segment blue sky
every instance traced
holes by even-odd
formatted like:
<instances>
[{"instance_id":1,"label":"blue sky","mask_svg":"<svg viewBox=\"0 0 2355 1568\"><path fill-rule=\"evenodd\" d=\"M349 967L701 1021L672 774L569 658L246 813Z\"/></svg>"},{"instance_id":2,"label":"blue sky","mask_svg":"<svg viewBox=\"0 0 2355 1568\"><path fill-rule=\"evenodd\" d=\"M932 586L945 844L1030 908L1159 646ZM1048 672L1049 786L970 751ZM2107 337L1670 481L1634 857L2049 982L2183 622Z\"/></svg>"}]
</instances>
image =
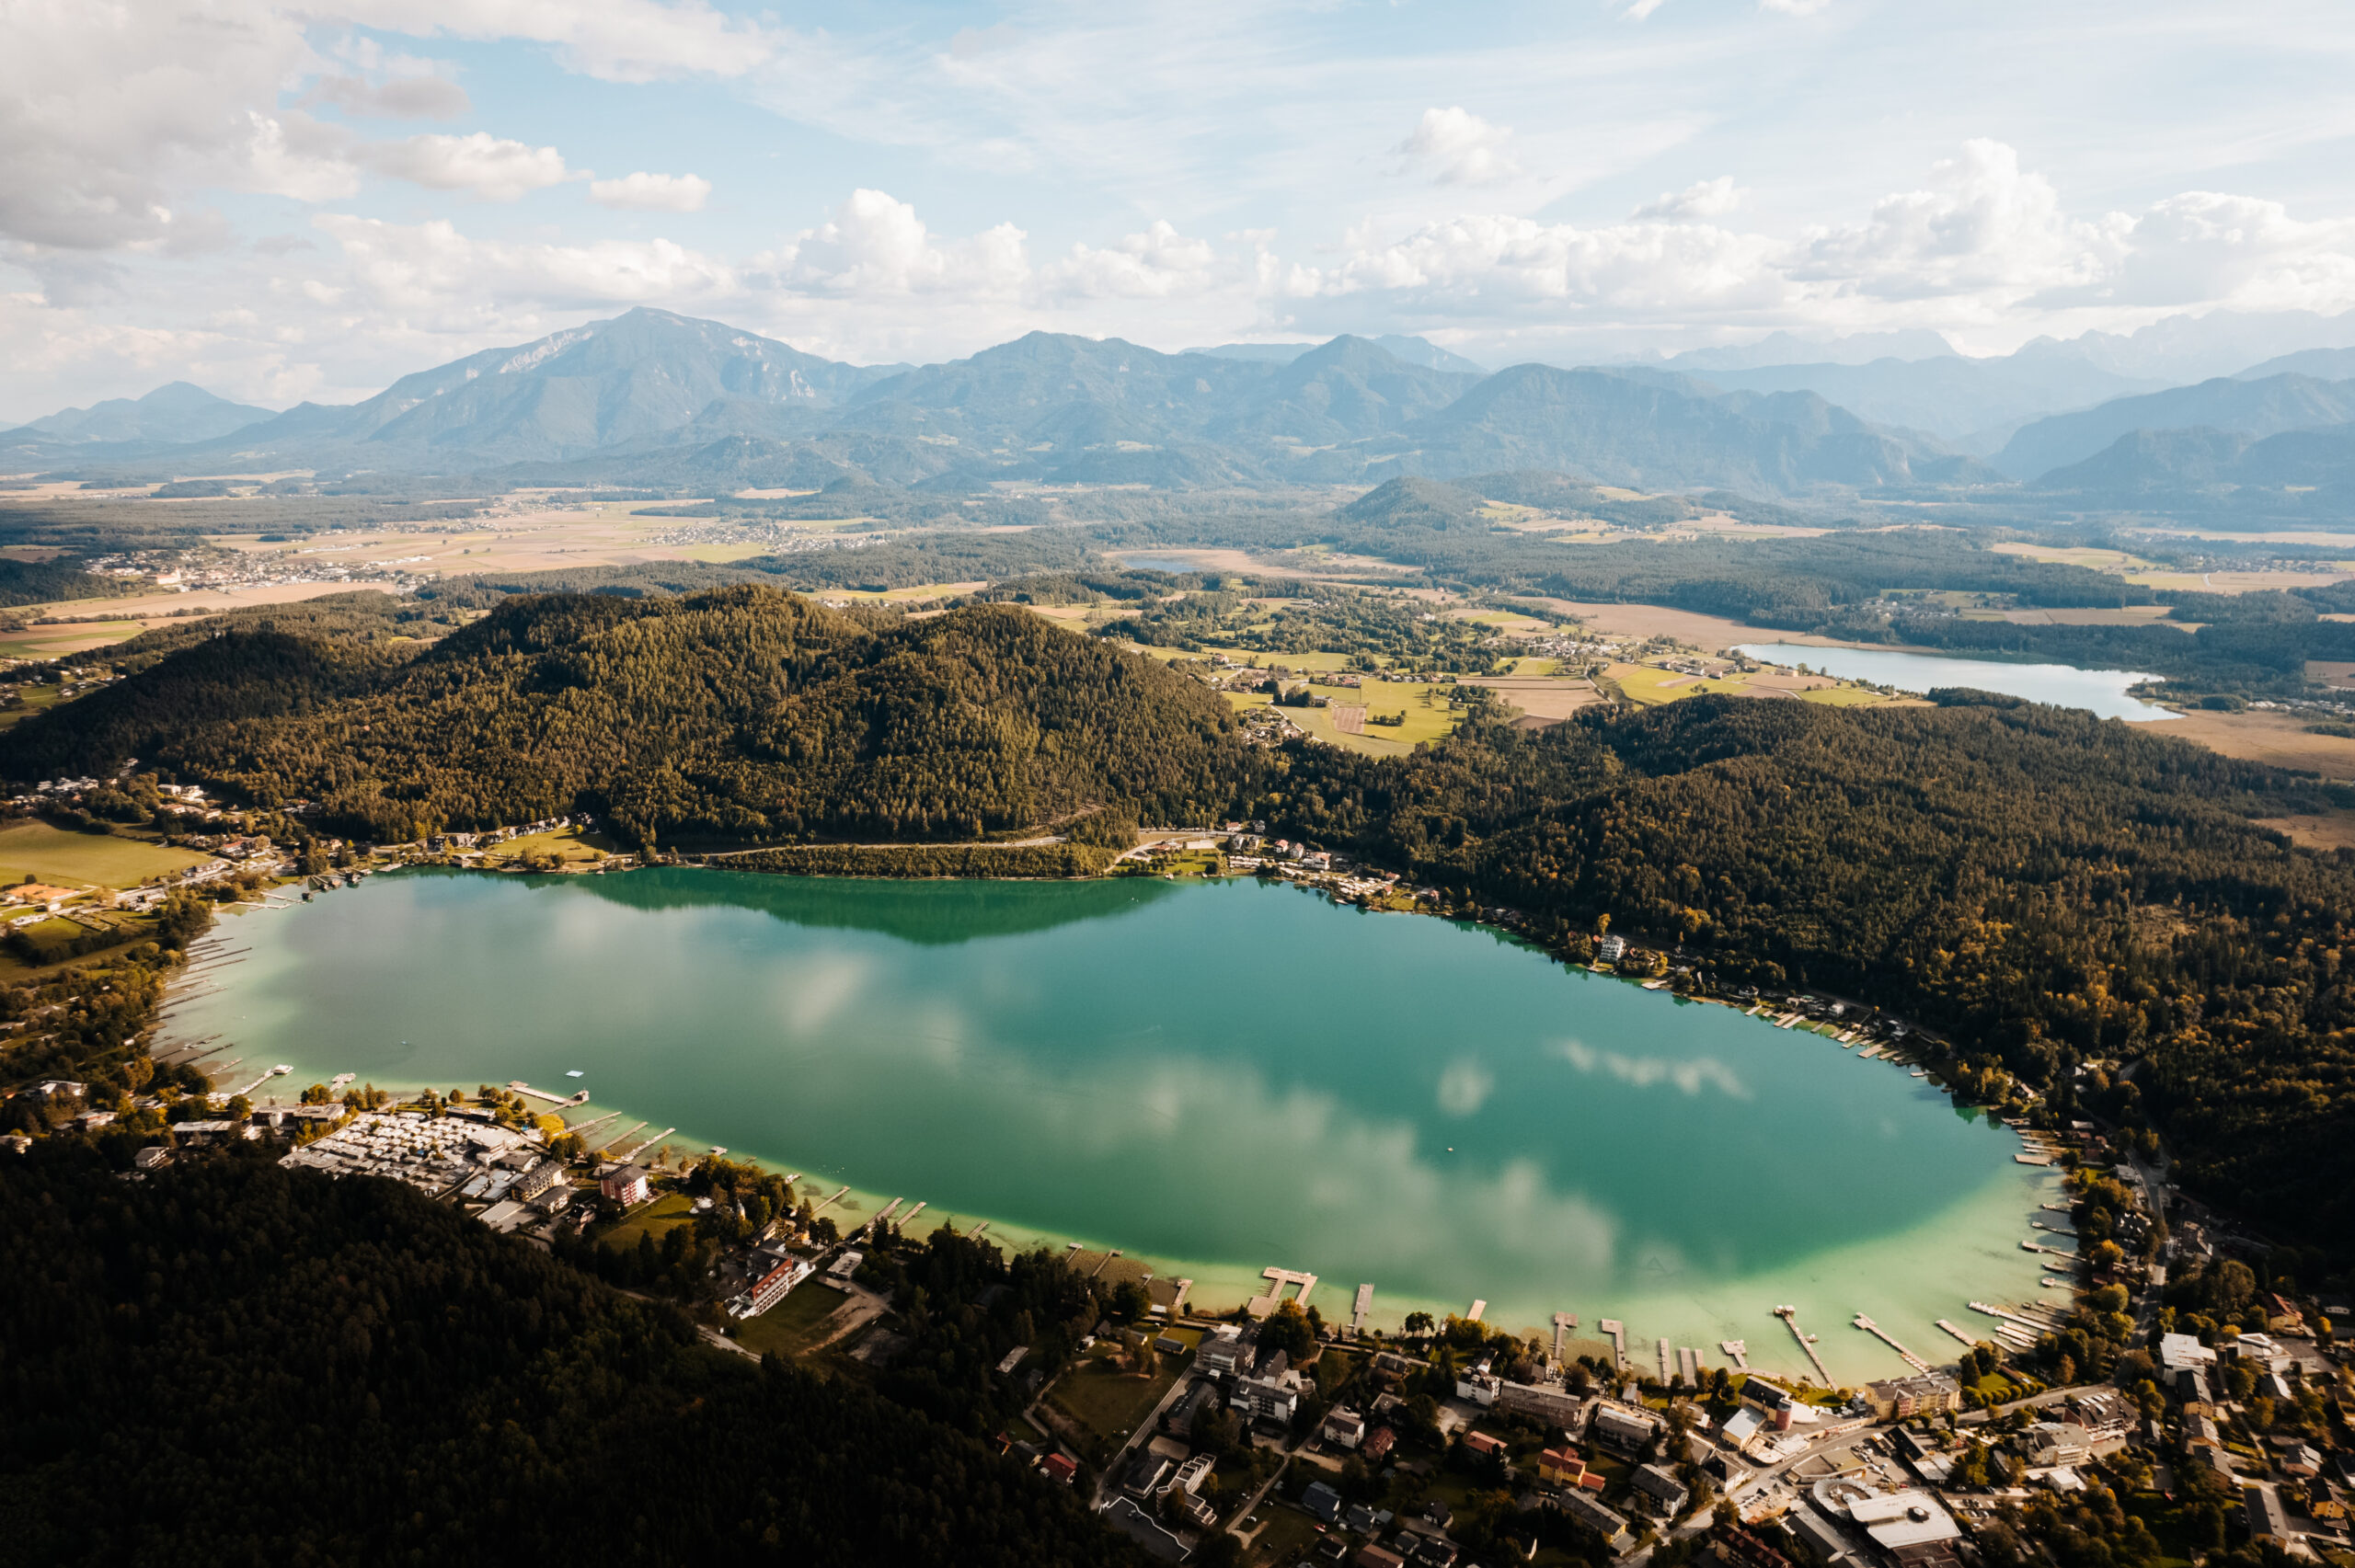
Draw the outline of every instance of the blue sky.
<instances>
[{"instance_id":1,"label":"blue sky","mask_svg":"<svg viewBox=\"0 0 2355 1568\"><path fill-rule=\"evenodd\" d=\"M869 361L959 355L1034 327L1124 337L1158 347L1351 332L1419 332L1488 361L1594 358L1758 338L1933 327L1973 353L2196 312L2355 309L2355 6L2295 1L2230 8L2175 0L1574 0L1529 5L875 5L741 9L654 0L0 0L8 39L0 80L0 346L11 360L0 418L187 378L251 401L349 400L405 372L645 303L720 318L837 357Z\"/></svg>"}]
</instances>

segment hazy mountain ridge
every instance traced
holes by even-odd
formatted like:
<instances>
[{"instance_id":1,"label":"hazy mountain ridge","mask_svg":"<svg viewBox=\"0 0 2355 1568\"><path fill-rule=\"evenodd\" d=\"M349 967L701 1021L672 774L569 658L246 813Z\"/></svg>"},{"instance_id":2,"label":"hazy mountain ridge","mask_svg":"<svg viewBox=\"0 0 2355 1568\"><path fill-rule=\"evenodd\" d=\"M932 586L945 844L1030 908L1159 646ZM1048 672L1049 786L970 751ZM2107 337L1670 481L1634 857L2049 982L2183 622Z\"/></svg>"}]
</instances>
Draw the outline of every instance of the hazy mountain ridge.
<instances>
[{"instance_id":1,"label":"hazy mountain ridge","mask_svg":"<svg viewBox=\"0 0 2355 1568\"><path fill-rule=\"evenodd\" d=\"M2094 457L2131 432L2208 428L2261 437L2293 429L2319 428L2355 419L2355 381L2327 382L2300 374L2280 374L2252 381L2220 376L2194 385L2108 402L2093 408L2040 419L2020 429L1990 462L2015 478L2029 481Z\"/></svg>"},{"instance_id":2,"label":"hazy mountain ridge","mask_svg":"<svg viewBox=\"0 0 2355 1568\"><path fill-rule=\"evenodd\" d=\"M71 441L37 432L20 438L19 456L86 473L181 476L279 468L482 476L487 482L626 484L723 497L746 488L821 489L849 478L952 495L1005 480L1187 489L1347 484L1545 469L1652 491L1722 489L1760 496L2005 485L1951 431L2021 399L2090 396L2132 383L2090 362L2083 345L2032 344L2001 361L1962 359L1934 335L1887 335L1845 345L1938 350L1925 359L1721 367L1703 379L1683 372L1795 343L1694 352L1666 365L1561 368L1526 363L1485 375L1421 340L1398 340L1419 363L1372 339L1343 336L1312 348L1250 344L1169 354L1123 341L1036 332L960 360L927 366L847 366L722 324L644 309L404 376L374 396L342 407L308 404L191 442ZM2010 437L2000 466L2020 480L2091 458L2132 429L2210 426L2263 435L2355 418L2355 388L2292 375L2179 387L2028 422Z\"/></svg>"},{"instance_id":3,"label":"hazy mountain ridge","mask_svg":"<svg viewBox=\"0 0 2355 1568\"><path fill-rule=\"evenodd\" d=\"M86 443L146 441L185 442L209 440L273 418L274 410L232 402L185 381L175 381L136 399L112 398L86 407L71 407L0 432L0 443L30 442Z\"/></svg>"}]
</instances>

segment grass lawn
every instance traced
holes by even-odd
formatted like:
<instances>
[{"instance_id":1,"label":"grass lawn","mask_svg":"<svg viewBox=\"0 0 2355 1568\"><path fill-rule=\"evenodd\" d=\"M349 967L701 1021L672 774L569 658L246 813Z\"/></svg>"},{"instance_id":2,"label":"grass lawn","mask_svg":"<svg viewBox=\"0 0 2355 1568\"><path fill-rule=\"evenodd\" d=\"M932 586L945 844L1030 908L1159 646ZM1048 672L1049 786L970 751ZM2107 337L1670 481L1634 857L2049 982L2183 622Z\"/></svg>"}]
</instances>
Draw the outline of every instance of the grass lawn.
<instances>
[{"instance_id":1,"label":"grass lawn","mask_svg":"<svg viewBox=\"0 0 2355 1568\"><path fill-rule=\"evenodd\" d=\"M1049 1398L1057 1408L1117 1447L1168 1391L1185 1363L1182 1357L1162 1356L1160 1372L1149 1379L1119 1369L1101 1345L1054 1382Z\"/></svg>"},{"instance_id":2,"label":"grass lawn","mask_svg":"<svg viewBox=\"0 0 2355 1568\"><path fill-rule=\"evenodd\" d=\"M53 685L40 684L19 687L20 704L0 711L0 729L10 727L37 713L56 705L59 689Z\"/></svg>"},{"instance_id":3,"label":"grass lawn","mask_svg":"<svg viewBox=\"0 0 2355 1568\"><path fill-rule=\"evenodd\" d=\"M794 1355L823 1337L820 1327L851 1299L814 1280L806 1280L762 1315L736 1324L736 1342L757 1354Z\"/></svg>"},{"instance_id":4,"label":"grass lawn","mask_svg":"<svg viewBox=\"0 0 2355 1568\"><path fill-rule=\"evenodd\" d=\"M651 1234L659 1246L666 1231L679 1224L689 1222L692 1217L692 1200L685 1193L669 1193L632 1213L613 1230L600 1238L600 1244L619 1250L637 1248L640 1234Z\"/></svg>"},{"instance_id":5,"label":"grass lawn","mask_svg":"<svg viewBox=\"0 0 2355 1568\"><path fill-rule=\"evenodd\" d=\"M137 839L66 830L40 821L26 821L0 830L0 871L12 882L29 876L45 882L96 885L116 888L130 888L155 876L208 862L208 856Z\"/></svg>"},{"instance_id":6,"label":"grass lawn","mask_svg":"<svg viewBox=\"0 0 2355 1568\"><path fill-rule=\"evenodd\" d=\"M1255 1536L1244 1561L1253 1565L1271 1565L1296 1561L1304 1548L1315 1539L1319 1532L1313 1518L1294 1508L1277 1506L1271 1503L1264 1503L1259 1516L1268 1521Z\"/></svg>"},{"instance_id":7,"label":"grass lawn","mask_svg":"<svg viewBox=\"0 0 2355 1568\"><path fill-rule=\"evenodd\" d=\"M617 846L603 834L569 829L521 836L502 842L485 852L485 864L499 864L522 860L534 855L552 855L568 864L592 864L617 852Z\"/></svg>"}]
</instances>

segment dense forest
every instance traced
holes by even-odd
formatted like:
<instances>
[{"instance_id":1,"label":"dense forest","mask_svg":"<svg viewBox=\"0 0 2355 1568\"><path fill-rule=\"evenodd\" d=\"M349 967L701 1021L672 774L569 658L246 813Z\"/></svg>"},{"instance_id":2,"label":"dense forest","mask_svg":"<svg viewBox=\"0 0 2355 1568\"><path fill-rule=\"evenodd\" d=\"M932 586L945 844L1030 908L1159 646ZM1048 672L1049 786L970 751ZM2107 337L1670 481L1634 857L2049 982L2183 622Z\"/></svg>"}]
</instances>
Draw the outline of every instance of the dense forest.
<instances>
[{"instance_id":1,"label":"dense forest","mask_svg":"<svg viewBox=\"0 0 2355 1568\"><path fill-rule=\"evenodd\" d=\"M124 681L0 736L0 774L19 779L111 770L125 760L227 787L263 806L315 800L321 827L390 842L589 810L632 844L689 841L971 840L1115 806L1155 820L1200 820L1227 801L1238 762L1233 719L1217 695L1155 665L1008 608L976 607L882 628L766 588L743 586L672 599L591 594L515 598L418 651L348 605L306 626L268 618L203 636L173 628L174 649Z\"/></svg>"},{"instance_id":2,"label":"dense forest","mask_svg":"<svg viewBox=\"0 0 2355 1568\"><path fill-rule=\"evenodd\" d=\"M907 1368L908 1404L774 1360L757 1364L706 1346L677 1309L632 1299L392 1181L340 1181L236 1156L199 1159L127 1184L82 1140L58 1138L0 1163L0 1358L10 1373L9 1419L0 1436L0 1533L15 1561L49 1563L215 1562L468 1563L564 1559L858 1564L936 1562L1035 1568L1137 1561L1093 1520L1075 1494L1029 1474L971 1435L978 1422L918 1385L926 1369ZM963 1432L921 1413L935 1405Z\"/></svg>"},{"instance_id":3,"label":"dense forest","mask_svg":"<svg viewBox=\"0 0 2355 1568\"><path fill-rule=\"evenodd\" d=\"M1409 758L1384 759L1297 742L1253 809L1278 829L1400 866L1473 902L1517 906L1568 941L1607 915L1616 932L1682 949L1729 981L1819 986L1900 1009L1951 1033L1978 1065L2050 1087L2090 1058L2131 1062L2129 1122L2149 1117L2167 1135L2191 1187L2347 1255L2355 1254L2355 996L2340 975L2342 950L2355 936L2355 860L2297 851L2248 818L2315 805L2298 781L2126 726L2031 704L1987 705L1959 696L1961 706L1845 710L1702 697L1636 714L1596 709L1541 732L1516 730L1496 714L1477 714L1451 738Z\"/></svg>"}]
</instances>

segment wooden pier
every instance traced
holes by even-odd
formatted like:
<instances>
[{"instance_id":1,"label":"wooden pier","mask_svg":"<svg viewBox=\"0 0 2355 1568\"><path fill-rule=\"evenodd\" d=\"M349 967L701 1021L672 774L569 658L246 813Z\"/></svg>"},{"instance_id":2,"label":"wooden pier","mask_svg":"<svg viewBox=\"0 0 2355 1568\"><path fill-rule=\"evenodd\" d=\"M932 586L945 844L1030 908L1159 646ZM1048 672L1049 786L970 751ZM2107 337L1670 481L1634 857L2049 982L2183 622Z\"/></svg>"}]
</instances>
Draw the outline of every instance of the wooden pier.
<instances>
[{"instance_id":1,"label":"wooden pier","mask_svg":"<svg viewBox=\"0 0 2355 1568\"><path fill-rule=\"evenodd\" d=\"M850 1189L846 1184L831 1196L813 1206L811 1209L811 1216L813 1219L825 1208L844 1197Z\"/></svg>"},{"instance_id":2,"label":"wooden pier","mask_svg":"<svg viewBox=\"0 0 2355 1568\"><path fill-rule=\"evenodd\" d=\"M1774 1309L1775 1315L1784 1320L1789 1331L1813 1366L1825 1387L1837 1387L1821 1360L1816 1347L1815 1336L1804 1333L1798 1324L1796 1319L1796 1307L1791 1305L1779 1305Z\"/></svg>"},{"instance_id":3,"label":"wooden pier","mask_svg":"<svg viewBox=\"0 0 2355 1568\"><path fill-rule=\"evenodd\" d=\"M1368 1318L1375 1287L1371 1283L1361 1283L1357 1288L1354 1298L1350 1328L1353 1334L1362 1333Z\"/></svg>"},{"instance_id":4,"label":"wooden pier","mask_svg":"<svg viewBox=\"0 0 2355 1568\"><path fill-rule=\"evenodd\" d=\"M1854 1326L1872 1334L1887 1345L1910 1367L1917 1373L1927 1373L1930 1369L1929 1364L1911 1351L1867 1315L1860 1313L1854 1319Z\"/></svg>"},{"instance_id":5,"label":"wooden pier","mask_svg":"<svg viewBox=\"0 0 2355 1568\"><path fill-rule=\"evenodd\" d=\"M647 1149L677 1130L674 1126L644 1139L629 1150L614 1156L625 1162L632 1162Z\"/></svg>"},{"instance_id":6,"label":"wooden pier","mask_svg":"<svg viewBox=\"0 0 2355 1568\"><path fill-rule=\"evenodd\" d=\"M1966 1346L1975 1346L1976 1343L1970 1334L1948 1320L1940 1319L1936 1322L1937 1327Z\"/></svg>"},{"instance_id":7,"label":"wooden pier","mask_svg":"<svg viewBox=\"0 0 2355 1568\"><path fill-rule=\"evenodd\" d=\"M1720 1342L1720 1350L1730 1359L1737 1369L1744 1371L1748 1370L1746 1340L1733 1339Z\"/></svg>"},{"instance_id":8,"label":"wooden pier","mask_svg":"<svg viewBox=\"0 0 2355 1568\"><path fill-rule=\"evenodd\" d=\"M1598 1326L1601 1333L1612 1342L1614 1369L1624 1368L1626 1364L1626 1331L1623 1323L1619 1320L1604 1319L1599 1321Z\"/></svg>"},{"instance_id":9,"label":"wooden pier","mask_svg":"<svg viewBox=\"0 0 2355 1568\"><path fill-rule=\"evenodd\" d=\"M1488 1304L1484 1299L1474 1299L1465 1315L1465 1321L1476 1322L1480 1322ZM1306 1293L1304 1288L1304 1298Z\"/></svg>"},{"instance_id":10,"label":"wooden pier","mask_svg":"<svg viewBox=\"0 0 2355 1568\"><path fill-rule=\"evenodd\" d=\"M1566 1338L1568 1332L1578 1325L1575 1314L1556 1311L1552 1318L1554 1331L1553 1361L1558 1366L1564 1358Z\"/></svg>"}]
</instances>

